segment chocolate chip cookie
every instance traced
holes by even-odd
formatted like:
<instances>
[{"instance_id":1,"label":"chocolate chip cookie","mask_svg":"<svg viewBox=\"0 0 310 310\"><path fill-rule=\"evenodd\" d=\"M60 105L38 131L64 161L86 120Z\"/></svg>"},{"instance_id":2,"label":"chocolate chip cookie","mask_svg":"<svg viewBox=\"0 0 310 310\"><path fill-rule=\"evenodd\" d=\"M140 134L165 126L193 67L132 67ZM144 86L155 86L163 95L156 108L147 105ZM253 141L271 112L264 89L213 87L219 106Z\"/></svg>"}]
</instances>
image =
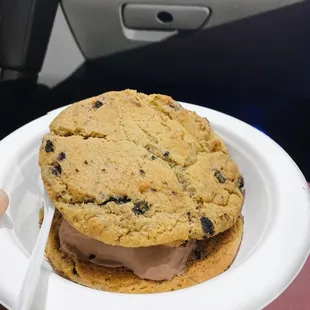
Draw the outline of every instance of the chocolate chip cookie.
<instances>
[{"instance_id":1,"label":"chocolate chip cookie","mask_svg":"<svg viewBox=\"0 0 310 310\"><path fill-rule=\"evenodd\" d=\"M65 219L79 232L108 244L126 247L144 247L165 244L181 243L189 239L201 240L213 237L234 226L240 216L244 198L242 190L244 182L238 168L229 155L225 144L213 131L208 120L182 107L170 97L156 94L147 95L130 90L110 92L75 103L59 114L50 126L50 133L44 137L40 151L40 163L42 178L50 196L56 207Z\"/></svg>"}]
</instances>

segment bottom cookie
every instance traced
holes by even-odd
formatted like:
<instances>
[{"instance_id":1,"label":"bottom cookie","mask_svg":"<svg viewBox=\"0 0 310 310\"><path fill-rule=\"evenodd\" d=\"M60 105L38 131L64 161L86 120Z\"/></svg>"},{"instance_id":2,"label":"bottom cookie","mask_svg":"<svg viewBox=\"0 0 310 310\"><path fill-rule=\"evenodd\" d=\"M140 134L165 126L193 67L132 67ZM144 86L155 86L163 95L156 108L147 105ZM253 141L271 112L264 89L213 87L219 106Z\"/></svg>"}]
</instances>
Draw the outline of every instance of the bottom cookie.
<instances>
[{"instance_id":1,"label":"bottom cookie","mask_svg":"<svg viewBox=\"0 0 310 310\"><path fill-rule=\"evenodd\" d=\"M46 249L47 257L58 274L79 284L92 288L110 292L127 293L152 293L172 291L192 286L206 281L222 273L230 267L238 251L242 239L243 231L243 219L239 218L236 224L230 229L210 239L203 241L199 241L195 250L191 255L188 261L186 271L169 281L153 281L140 279L129 270L125 268L109 268L98 266L88 262L82 262L62 251L59 241L58 233L62 218L60 213L56 212L53 222Z\"/></svg>"}]
</instances>

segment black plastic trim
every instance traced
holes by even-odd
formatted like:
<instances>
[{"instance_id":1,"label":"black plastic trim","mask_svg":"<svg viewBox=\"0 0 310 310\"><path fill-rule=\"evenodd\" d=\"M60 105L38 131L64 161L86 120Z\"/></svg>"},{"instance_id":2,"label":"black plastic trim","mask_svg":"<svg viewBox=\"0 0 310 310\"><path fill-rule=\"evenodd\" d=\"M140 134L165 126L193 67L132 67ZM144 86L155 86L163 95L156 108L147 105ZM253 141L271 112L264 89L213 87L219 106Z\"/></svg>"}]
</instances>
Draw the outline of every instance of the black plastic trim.
<instances>
[{"instance_id":1,"label":"black plastic trim","mask_svg":"<svg viewBox=\"0 0 310 310\"><path fill-rule=\"evenodd\" d=\"M59 0L0 0L0 10L1 14L0 29L0 65L5 73L7 71L23 72L21 75L17 74L12 75L2 74L2 80L6 76L15 79L21 76L25 77L29 76L33 77L41 70L50 36L54 21Z\"/></svg>"}]
</instances>

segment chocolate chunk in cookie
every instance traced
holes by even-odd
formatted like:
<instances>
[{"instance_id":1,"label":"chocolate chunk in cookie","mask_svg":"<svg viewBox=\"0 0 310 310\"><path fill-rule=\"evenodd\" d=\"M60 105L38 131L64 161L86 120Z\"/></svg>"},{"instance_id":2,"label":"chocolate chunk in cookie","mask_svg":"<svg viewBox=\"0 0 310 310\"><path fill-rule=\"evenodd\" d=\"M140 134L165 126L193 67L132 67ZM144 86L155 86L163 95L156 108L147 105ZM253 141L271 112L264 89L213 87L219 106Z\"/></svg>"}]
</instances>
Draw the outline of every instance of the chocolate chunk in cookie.
<instances>
[{"instance_id":1,"label":"chocolate chunk in cookie","mask_svg":"<svg viewBox=\"0 0 310 310\"><path fill-rule=\"evenodd\" d=\"M126 196L122 196L120 197L111 197L107 200L102 203L101 205L105 205L110 202L115 202L117 204L125 204L131 201L131 199Z\"/></svg>"},{"instance_id":2,"label":"chocolate chunk in cookie","mask_svg":"<svg viewBox=\"0 0 310 310\"><path fill-rule=\"evenodd\" d=\"M132 209L133 212L137 215L142 215L149 210L149 206L147 202L143 201L139 201L135 203L133 208Z\"/></svg>"},{"instance_id":3,"label":"chocolate chunk in cookie","mask_svg":"<svg viewBox=\"0 0 310 310\"><path fill-rule=\"evenodd\" d=\"M220 183L225 183L226 179L222 174L221 172L217 170L214 174L217 179Z\"/></svg>"},{"instance_id":4,"label":"chocolate chunk in cookie","mask_svg":"<svg viewBox=\"0 0 310 310\"><path fill-rule=\"evenodd\" d=\"M58 176L62 173L62 168L59 163L55 163L53 167L51 169L53 175Z\"/></svg>"},{"instance_id":5,"label":"chocolate chunk in cookie","mask_svg":"<svg viewBox=\"0 0 310 310\"><path fill-rule=\"evenodd\" d=\"M66 154L63 152L61 152L58 156L58 160L61 161L65 159L66 159Z\"/></svg>"},{"instance_id":6,"label":"chocolate chunk in cookie","mask_svg":"<svg viewBox=\"0 0 310 310\"><path fill-rule=\"evenodd\" d=\"M48 140L46 141L45 150L47 153L54 152L54 146L52 141L50 140Z\"/></svg>"},{"instance_id":7,"label":"chocolate chunk in cookie","mask_svg":"<svg viewBox=\"0 0 310 310\"><path fill-rule=\"evenodd\" d=\"M163 156L167 158L167 156L168 158L170 153L171 152L168 151L164 152Z\"/></svg>"},{"instance_id":8,"label":"chocolate chunk in cookie","mask_svg":"<svg viewBox=\"0 0 310 310\"><path fill-rule=\"evenodd\" d=\"M239 177L238 180L238 186L241 190L243 188L245 184L244 183L244 178L243 177Z\"/></svg>"},{"instance_id":9,"label":"chocolate chunk in cookie","mask_svg":"<svg viewBox=\"0 0 310 310\"><path fill-rule=\"evenodd\" d=\"M94 108L98 108L97 109L101 107L102 105L103 107L103 103L101 101L97 100L94 105Z\"/></svg>"},{"instance_id":10,"label":"chocolate chunk in cookie","mask_svg":"<svg viewBox=\"0 0 310 310\"><path fill-rule=\"evenodd\" d=\"M211 235L211 236L214 235L214 227L213 223L210 219L206 217L203 217L199 220L201 220L202 228L204 232L205 233Z\"/></svg>"}]
</instances>

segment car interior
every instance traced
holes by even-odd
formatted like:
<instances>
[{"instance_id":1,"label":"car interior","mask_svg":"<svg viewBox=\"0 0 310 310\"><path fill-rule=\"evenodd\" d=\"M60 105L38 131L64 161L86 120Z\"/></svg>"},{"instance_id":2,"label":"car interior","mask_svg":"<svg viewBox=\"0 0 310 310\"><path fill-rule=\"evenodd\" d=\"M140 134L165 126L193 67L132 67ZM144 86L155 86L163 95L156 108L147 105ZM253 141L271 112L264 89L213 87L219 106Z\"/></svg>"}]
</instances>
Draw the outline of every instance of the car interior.
<instances>
[{"instance_id":1,"label":"car interior","mask_svg":"<svg viewBox=\"0 0 310 310\"><path fill-rule=\"evenodd\" d=\"M213 109L237 118L253 126L278 143L293 159L309 183L310 174L310 1L302 0L87 0L0 0L0 140L25 124L55 109L111 90L134 89L148 94L157 93L169 95L176 100ZM277 308L265 308L269 310L283 309L282 304L289 304L289 298L295 294L299 300L308 304L306 288L304 283L294 287ZM309 272L303 272L303 282L306 278Z\"/></svg>"}]
</instances>

